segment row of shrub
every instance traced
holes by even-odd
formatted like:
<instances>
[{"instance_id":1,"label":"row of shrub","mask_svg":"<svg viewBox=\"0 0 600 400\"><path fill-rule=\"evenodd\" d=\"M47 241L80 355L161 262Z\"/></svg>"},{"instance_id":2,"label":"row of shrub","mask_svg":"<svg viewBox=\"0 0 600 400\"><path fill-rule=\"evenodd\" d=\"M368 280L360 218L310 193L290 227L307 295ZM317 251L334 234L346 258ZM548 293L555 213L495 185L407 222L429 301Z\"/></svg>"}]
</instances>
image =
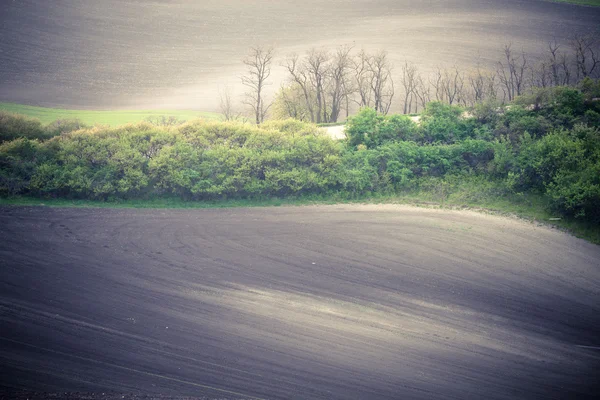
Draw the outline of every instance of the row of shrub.
<instances>
[{"instance_id":1,"label":"row of shrub","mask_svg":"<svg viewBox=\"0 0 600 400\"><path fill-rule=\"evenodd\" d=\"M600 83L587 78L581 83L582 88L566 87L539 88L526 95L520 97L508 106L504 106L492 99L478 104L469 110L439 102L430 102L421 115L418 123L403 115L382 115L371 109L364 109L356 115L350 118L346 125L346 132L350 145L355 147L362 144L370 148L387 142L404 141L413 141L420 144L451 144L467 139L477 139L492 141L507 137L516 142L526 132L535 138L540 138L557 129L572 129L576 124L600 127Z\"/></svg>"},{"instance_id":2,"label":"row of shrub","mask_svg":"<svg viewBox=\"0 0 600 400\"><path fill-rule=\"evenodd\" d=\"M416 146L421 154L431 154L431 158L425 157L417 158L419 167L435 175L478 174L499 182L502 186L515 193L537 192L547 195L554 210L568 216L600 222L600 85L600 81L585 79L580 88L566 87L539 88L505 106L489 102L479 104L468 112L456 106L434 102L429 104L417 124L405 116L396 115L386 116L378 114L373 110L364 109L346 123L349 147L356 150L356 158L365 149L372 154L384 152L380 165L393 166L382 175L384 181L411 183L415 184L413 172L402 167L409 160L415 159L411 146ZM457 163L456 158L444 156L454 146L460 147L461 162ZM448 164L431 164L431 160L441 161L453 160ZM407 151L389 150L400 148Z\"/></svg>"},{"instance_id":3,"label":"row of shrub","mask_svg":"<svg viewBox=\"0 0 600 400\"><path fill-rule=\"evenodd\" d=\"M0 145L0 196L21 195L97 199L178 196L185 199L255 198L318 195L358 196L417 189L432 182L470 178L487 179L514 193L536 192L547 195L556 211L566 215L600 222L600 132L598 128L598 103L590 93L573 88L550 88L521 98L507 107L486 103L466 112L459 107L431 102L418 123L399 115L384 116L365 108L347 122L347 141L333 141L313 125L291 120L266 122L258 127L241 123L196 121L179 124L159 124L143 123L115 128L97 127L66 130L49 138L23 135ZM9 120L8 126L19 131L14 120ZM5 120L0 119L0 131L9 132L2 124Z\"/></svg>"},{"instance_id":4,"label":"row of shrub","mask_svg":"<svg viewBox=\"0 0 600 400\"><path fill-rule=\"evenodd\" d=\"M232 123L195 121L174 128L157 127L145 123L115 128L95 128L68 133L43 142L22 138L0 145L0 190L2 195L27 195L63 197L98 198L121 197L128 198L169 194L194 199L325 194L340 191L356 194L408 188L412 179L427 176L442 176L449 172L482 169L493 156L493 144L485 141L468 140L452 145L422 146L412 142L395 142L371 149L351 151L343 144L332 140L312 125L293 121L268 122L259 127Z\"/></svg>"}]
</instances>

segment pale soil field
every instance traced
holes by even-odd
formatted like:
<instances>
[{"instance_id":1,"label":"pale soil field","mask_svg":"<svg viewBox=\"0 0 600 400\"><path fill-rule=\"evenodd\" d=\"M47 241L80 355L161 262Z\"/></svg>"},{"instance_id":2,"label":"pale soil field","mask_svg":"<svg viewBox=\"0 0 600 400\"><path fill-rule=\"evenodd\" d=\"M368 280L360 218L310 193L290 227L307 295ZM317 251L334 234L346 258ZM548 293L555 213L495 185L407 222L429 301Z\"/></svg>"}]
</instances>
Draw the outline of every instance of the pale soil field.
<instances>
[{"instance_id":1,"label":"pale soil field","mask_svg":"<svg viewBox=\"0 0 600 400\"><path fill-rule=\"evenodd\" d=\"M351 45L371 51L386 49L396 66L396 82L400 82L400 65L406 61L414 62L421 72L427 73L437 66L458 66L467 71L478 64L491 66L502 57L502 46L511 42L516 52L525 51L533 57L546 50L548 40L555 38L565 46L573 34L599 31L600 9L538 0L343 0L269 1L223 0L219 2L174 0L147 3L137 0L61 0L55 1L21 0L0 2L0 100L42 106L91 109L189 109L212 111L217 110L219 90L229 86L238 102L243 91L239 78L244 72L242 59L252 45L273 45L278 53L268 90L277 90L285 77L282 61L292 52L302 53L313 47L333 49L341 45Z\"/></svg>"},{"instance_id":2,"label":"pale soil field","mask_svg":"<svg viewBox=\"0 0 600 400\"><path fill-rule=\"evenodd\" d=\"M0 207L0 252L3 262L0 279L0 388L6 391L25 389L38 392L121 393L134 395L191 396L214 398L410 399L593 398L598 388L600 320L600 247L552 229L514 219L477 213L393 205L335 205L273 208L184 210L80 209Z\"/></svg>"}]
</instances>

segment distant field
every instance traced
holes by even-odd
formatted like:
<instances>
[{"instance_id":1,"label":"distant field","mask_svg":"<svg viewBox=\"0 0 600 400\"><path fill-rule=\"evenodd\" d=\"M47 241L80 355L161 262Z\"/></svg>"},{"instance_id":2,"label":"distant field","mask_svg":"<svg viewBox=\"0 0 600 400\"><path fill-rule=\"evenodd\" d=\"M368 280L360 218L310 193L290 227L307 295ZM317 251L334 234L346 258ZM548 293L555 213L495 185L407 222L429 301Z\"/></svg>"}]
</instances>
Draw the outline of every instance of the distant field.
<instances>
[{"instance_id":1,"label":"distant field","mask_svg":"<svg viewBox=\"0 0 600 400\"><path fill-rule=\"evenodd\" d=\"M0 103L0 110L2 110L25 115L39 119L44 125L58 119L67 118L78 118L88 125L99 124L107 124L113 126L142 121L149 116L162 116L160 115L174 116L182 120L188 120L196 118L215 119L221 119L220 115L216 113L187 110L146 110L102 111L76 110L49 108L23 105L11 103Z\"/></svg>"},{"instance_id":2,"label":"distant field","mask_svg":"<svg viewBox=\"0 0 600 400\"><path fill-rule=\"evenodd\" d=\"M551 1L561 3L569 3L573 4L582 5L593 6L600 7L600 0L549 0Z\"/></svg>"}]
</instances>

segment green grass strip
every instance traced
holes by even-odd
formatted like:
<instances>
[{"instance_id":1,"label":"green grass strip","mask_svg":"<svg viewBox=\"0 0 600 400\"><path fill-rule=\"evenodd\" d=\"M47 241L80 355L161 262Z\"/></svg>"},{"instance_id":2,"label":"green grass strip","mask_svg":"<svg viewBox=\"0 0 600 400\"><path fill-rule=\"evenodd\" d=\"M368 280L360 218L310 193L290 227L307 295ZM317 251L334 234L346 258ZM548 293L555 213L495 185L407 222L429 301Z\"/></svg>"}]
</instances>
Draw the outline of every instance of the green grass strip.
<instances>
[{"instance_id":1,"label":"green grass strip","mask_svg":"<svg viewBox=\"0 0 600 400\"><path fill-rule=\"evenodd\" d=\"M600 0L545 0L548 1L559 3L567 3L571 4L589 6L596 7L600 7Z\"/></svg>"},{"instance_id":2,"label":"green grass strip","mask_svg":"<svg viewBox=\"0 0 600 400\"><path fill-rule=\"evenodd\" d=\"M47 124L58 119L78 118L86 124L91 125L97 124L115 126L143 121L145 118L153 116L174 116L182 120L189 120L199 118L219 120L223 118L218 113L187 110L109 110L102 111L88 110L58 109L24 105L12 103L0 103L0 110L20 114L39 119L43 124Z\"/></svg>"}]
</instances>

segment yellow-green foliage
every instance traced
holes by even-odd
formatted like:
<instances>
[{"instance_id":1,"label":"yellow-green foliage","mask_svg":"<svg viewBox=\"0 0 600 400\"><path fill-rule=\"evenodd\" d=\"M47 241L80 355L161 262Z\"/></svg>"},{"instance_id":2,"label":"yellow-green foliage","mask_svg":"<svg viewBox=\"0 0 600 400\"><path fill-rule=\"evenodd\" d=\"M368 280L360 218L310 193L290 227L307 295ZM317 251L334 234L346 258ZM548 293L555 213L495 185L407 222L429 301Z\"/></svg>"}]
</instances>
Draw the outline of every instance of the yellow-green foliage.
<instances>
[{"instance_id":1,"label":"yellow-green foliage","mask_svg":"<svg viewBox=\"0 0 600 400\"><path fill-rule=\"evenodd\" d=\"M50 137L47 133L39 120L20 115L2 111L0 111L0 143L18 138L41 139L46 139Z\"/></svg>"},{"instance_id":2,"label":"yellow-green foliage","mask_svg":"<svg viewBox=\"0 0 600 400\"><path fill-rule=\"evenodd\" d=\"M20 138L36 139L41 140L45 140L60 134L77 130L88 127L80 119L59 119L51 122L45 126L42 125L41 121L36 118L32 118L25 115L16 114L0 110L0 143Z\"/></svg>"},{"instance_id":3,"label":"yellow-green foliage","mask_svg":"<svg viewBox=\"0 0 600 400\"><path fill-rule=\"evenodd\" d=\"M258 127L247 124L194 120L177 127L160 127L147 123L131 124L116 128L96 127L65 133L42 143L21 141L20 146L30 145L52 156L39 160L29 171L26 178L19 179L23 174L15 175L18 159L10 155L15 152L6 146L1 172L5 180L20 181L23 185L5 184L4 194L34 193L56 196L95 198L121 197L126 198L160 194L173 194L188 198L212 198L262 196L281 196L305 193L322 193L334 186L339 164L340 146L324 135L314 126L291 121L275 122Z\"/></svg>"}]
</instances>

